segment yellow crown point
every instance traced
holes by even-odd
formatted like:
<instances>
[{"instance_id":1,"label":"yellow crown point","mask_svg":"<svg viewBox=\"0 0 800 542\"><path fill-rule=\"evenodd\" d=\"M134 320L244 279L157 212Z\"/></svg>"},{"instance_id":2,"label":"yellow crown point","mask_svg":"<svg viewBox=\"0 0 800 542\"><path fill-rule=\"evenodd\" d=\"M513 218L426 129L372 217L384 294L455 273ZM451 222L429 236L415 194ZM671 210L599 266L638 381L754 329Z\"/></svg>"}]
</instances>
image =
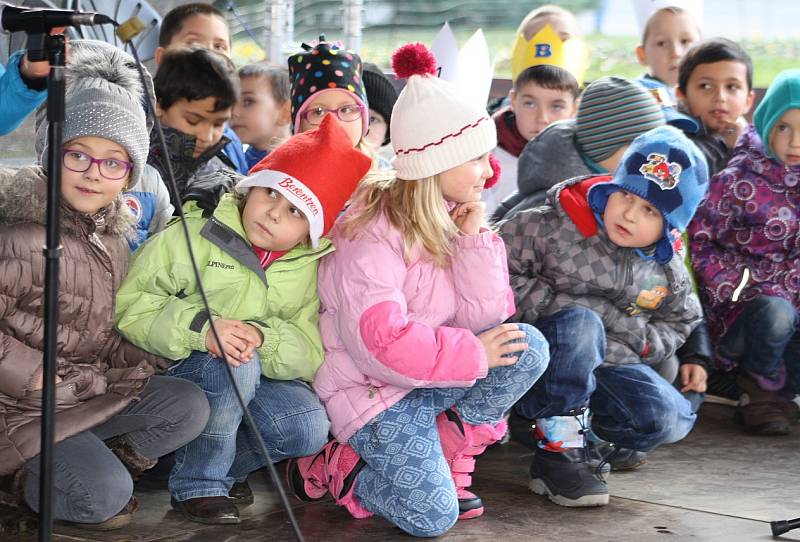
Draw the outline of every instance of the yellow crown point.
<instances>
[{"instance_id":1,"label":"yellow crown point","mask_svg":"<svg viewBox=\"0 0 800 542\"><path fill-rule=\"evenodd\" d=\"M540 65L550 65L562 68L570 72L582 87L584 76L589 64L588 50L584 42L579 38L574 37L563 41L551 25L547 24L529 40L525 40L523 34L518 34L512 50L512 81L516 79L521 72L530 67Z\"/></svg>"}]
</instances>

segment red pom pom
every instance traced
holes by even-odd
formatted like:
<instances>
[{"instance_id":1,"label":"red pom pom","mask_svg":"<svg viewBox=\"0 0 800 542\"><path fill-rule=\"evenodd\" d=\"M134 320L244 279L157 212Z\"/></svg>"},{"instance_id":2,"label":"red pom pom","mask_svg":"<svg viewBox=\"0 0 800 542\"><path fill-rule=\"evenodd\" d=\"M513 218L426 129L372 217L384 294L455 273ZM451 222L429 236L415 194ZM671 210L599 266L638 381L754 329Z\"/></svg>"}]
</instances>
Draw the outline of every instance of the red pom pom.
<instances>
[{"instance_id":1,"label":"red pom pom","mask_svg":"<svg viewBox=\"0 0 800 542\"><path fill-rule=\"evenodd\" d=\"M418 42L403 45L394 52L392 56L392 66L397 79L406 79L413 75L436 74L437 72L438 63L432 52L423 44Z\"/></svg>"},{"instance_id":2,"label":"red pom pom","mask_svg":"<svg viewBox=\"0 0 800 542\"><path fill-rule=\"evenodd\" d=\"M488 189L496 185L499 180L501 173L502 168L498 159L496 159L494 155L490 153L489 156L489 163L493 173L492 177L491 177L485 182L484 189Z\"/></svg>"}]
</instances>

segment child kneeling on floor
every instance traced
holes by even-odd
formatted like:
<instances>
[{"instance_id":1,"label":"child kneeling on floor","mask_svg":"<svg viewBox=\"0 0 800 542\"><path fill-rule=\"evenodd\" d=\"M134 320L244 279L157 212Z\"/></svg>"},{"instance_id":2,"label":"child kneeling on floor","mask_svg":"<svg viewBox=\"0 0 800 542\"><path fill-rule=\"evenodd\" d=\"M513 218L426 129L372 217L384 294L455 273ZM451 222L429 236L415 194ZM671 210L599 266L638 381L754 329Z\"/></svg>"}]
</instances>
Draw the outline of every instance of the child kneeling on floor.
<instances>
[{"instance_id":1,"label":"child kneeling on floor","mask_svg":"<svg viewBox=\"0 0 800 542\"><path fill-rule=\"evenodd\" d=\"M458 520L483 514L482 499L467 490L476 457L505 433L504 413L542 375L548 359L546 342L531 325L501 323L515 311L509 286L504 244L494 232L484 227L483 187L493 173L488 156L497 143L494 124L481 106L468 102L458 88L431 75L437 62L420 43L395 52L394 72L409 79L392 112L391 133L396 174L383 179L364 181L332 236L338 251L320 266L321 325L326 357L313 385L330 415L334 438L319 454L290 462L287 473L291 486L300 499L318 500L328 492L356 518L379 514L414 536L435 536L446 532Z\"/></svg>"}]
</instances>

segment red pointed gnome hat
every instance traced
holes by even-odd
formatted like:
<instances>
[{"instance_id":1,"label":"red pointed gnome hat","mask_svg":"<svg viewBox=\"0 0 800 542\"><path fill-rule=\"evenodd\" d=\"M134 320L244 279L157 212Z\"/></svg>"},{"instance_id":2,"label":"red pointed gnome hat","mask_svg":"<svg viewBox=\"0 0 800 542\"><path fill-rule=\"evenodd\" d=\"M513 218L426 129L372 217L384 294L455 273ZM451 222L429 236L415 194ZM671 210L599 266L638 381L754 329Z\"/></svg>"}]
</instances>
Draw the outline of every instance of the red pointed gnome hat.
<instances>
[{"instance_id":1,"label":"red pointed gnome hat","mask_svg":"<svg viewBox=\"0 0 800 542\"><path fill-rule=\"evenodd\" d=\"M237 190L245 193L250 187L263 187L277 190L305 215L309 222L311 243L314 248L318 247L320 237L326 235L333 225L337 217L361 180L370 169L373 160L353 147L349 137L334 115L327 114L318 128L292 136L253 167L248 176L238 183Z\"/></svg>"}]
</instances>

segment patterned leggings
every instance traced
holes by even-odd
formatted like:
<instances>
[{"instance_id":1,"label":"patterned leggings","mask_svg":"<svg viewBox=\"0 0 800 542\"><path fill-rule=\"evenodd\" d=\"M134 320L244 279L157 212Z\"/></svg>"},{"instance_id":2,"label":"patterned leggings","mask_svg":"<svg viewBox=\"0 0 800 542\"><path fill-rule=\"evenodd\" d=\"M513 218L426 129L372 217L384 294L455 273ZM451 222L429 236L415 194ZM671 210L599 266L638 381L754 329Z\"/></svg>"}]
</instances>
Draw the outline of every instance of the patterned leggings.
<instances>
[{"instance_id":1,"label":"patterned leggings","mask_svg":"<svg viewBox=\"0 0 800 542\"><path fill-rule=\"evenodd\" d=\"M456 490L447 463L444 458L436 425L436 415L454 405L464 421L474 425L499 423L506 411L532 386L545 370L549 359L547 342L535 328L526 324L517 324L525 332L528 348L514 365L491 369L486 378L479 380L470 388L417 388L365 425L350 438L349 443L367 463L357 477L354 491L362 505L370 511L386 518L411 535L422 537L439 536L455 525L459 511Z\"/></svg>"}]
</instances>

